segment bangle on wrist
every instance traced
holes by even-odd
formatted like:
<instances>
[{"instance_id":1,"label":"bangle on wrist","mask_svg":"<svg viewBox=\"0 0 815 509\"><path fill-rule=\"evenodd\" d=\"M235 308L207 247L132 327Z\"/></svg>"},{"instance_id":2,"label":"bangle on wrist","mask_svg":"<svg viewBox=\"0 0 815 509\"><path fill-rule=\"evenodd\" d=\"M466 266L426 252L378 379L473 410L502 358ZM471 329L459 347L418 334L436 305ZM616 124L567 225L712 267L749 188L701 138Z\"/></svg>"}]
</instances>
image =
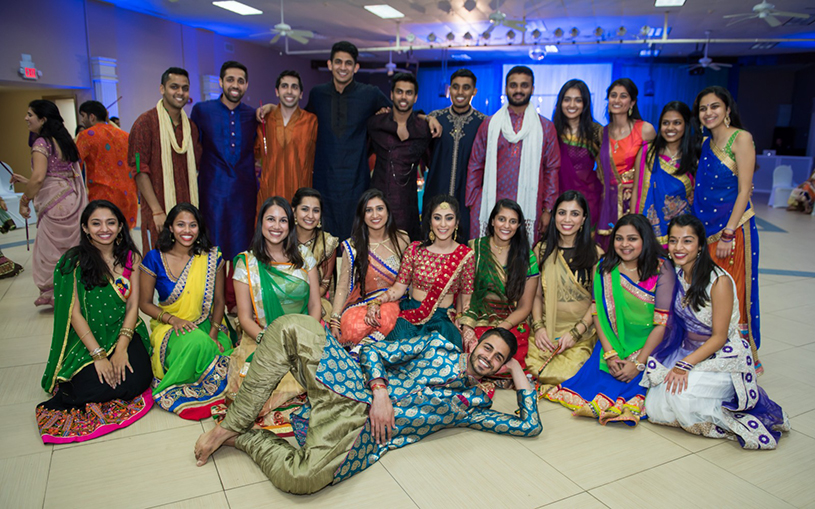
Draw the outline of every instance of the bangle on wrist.
<instances>
[{"instance_id":1,"label":"bangle on wrist","mask_svg":"<svg viewBox=\"0 0 815 509\"><path fill-rule=\"evenodd\" d=\"M83 335L79 337L80 341L86 336L89 334L91 334L91 329L87 329L89 330L83 334Z\"/></svg>"},{"instance_id":2,"label":"bangle on wrist","mask_svg":"<svg viewBox=\"0 0 815 509\"><path fill-rule=\"evenodd\" d=\"M606 352L603 354L603 358L604 360L608 360L619 355L618 354L615 350L609 350L611 351Z\"/></svg>"},{"instance_id":3,"label":"bangle on wrist","mask_svg":"<svg viewBox=\"0 0 815 509\"><path fill-rule=\"evenodd\" d=\"M99 347L90 352L91 357L95 361L102 360L107 358L107 354L106 350L102 347Z\"/></svg>"},{"instance_id":4,"label":"bangle on wrist","mask_svg":"<svg viewBox=\"0 0 815 509\"><path fill-rule=\"evenodd\" d=\"M387 392L387 385L384 383L374 383L370 385L370 387L371 391L375 391L377 389L385 389Z\"/></svg>"},{"instance_id":5,"label":"bangle on wrist","mask_svg":"<svg viewBox=\"0 0 815 509\"><path fill-rule=\"evenodd\" d=\"M164 211L160 211L158 212L154 212L153 211L152 216L155 217L159 215L163 215L165 214Z\"/></svg>"}]
</instances>

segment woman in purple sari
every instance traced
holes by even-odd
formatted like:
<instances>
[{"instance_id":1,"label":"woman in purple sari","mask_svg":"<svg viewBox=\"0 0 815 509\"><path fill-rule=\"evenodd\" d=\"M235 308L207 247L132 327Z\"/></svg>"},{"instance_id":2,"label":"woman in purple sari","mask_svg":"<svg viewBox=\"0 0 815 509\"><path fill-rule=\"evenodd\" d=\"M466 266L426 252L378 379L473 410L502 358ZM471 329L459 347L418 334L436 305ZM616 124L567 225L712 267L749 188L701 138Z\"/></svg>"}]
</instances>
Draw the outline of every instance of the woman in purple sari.
<instances>
[{"instance_id":1,"label":"woman in purple sari","mask_svg":"<svg viewBox=\"0 0 815 509\"><path fill-rule=\"evenodd\" d=\"M698 161L694 131L691 126L691 110L685 103L673 101L665 105L661 113L658 125L659 134L643 153L636 170L634 194L634 211L647 217L653 228L658 240L664 247L667 243L667 227L670 220L677 216L690 213L693 194L694 175Z\"/></svg>"},{"instance_id":2,"label":"woman in purple sari","mask_svg":"<svg viewBox=\"0 0 815 509\"><path fill-rule=\"evenodd\" d=\"M35 306L54 305L54 269L61 256L70 248L79 244L81 230L79 226L81 213L88 203L87 194L78 163L79 154L71 136L63 125L63 120L56 105L49 100L35 100L30 103L25 119L31 132L36 135L32 148L32 174L30 179L15 174L12 181L26 183L27 187L20 201L20 215L27 220L30 216L30 202L33 201L37 214L37 233L32 256L33 278L40 291L40 295L35 301Z\"/></svg>"},{"instance_id":3,"label":"woman in purple sari","mask_svg":"<svg viewBox=\"0 0 815 509\"><path fill-rule=\"evenodd\" d=\"M566 82L559 92L553 117L553 121L558 136L561 156L561 166L559 174L559 194L572 190L581 192L588 202L592 225L596 225L599 215L602 185L595 171L596 161L599 150L602 127L592 118L591 96L587 85L581 80L573 79Z\"/></svg>"},{"instance_id":4,"label":"woman in purple sari","mask_svg":"<svg viewBox=\"0 0 815 509\"><path fill-rule=\"evenodd\" d=\"M729 273L735 282L739 306L739 326L742 336L750 342L758 374L764 373L757 351L760 346L760 318L758 272L759 246L755 215L751 202L752 182L756 159L755 148L751 134L743 130L736 105L727 89L713 85L701 91L694 102L693 115L711 135L703 141L694 189L693 214L703 221L708 237L707 242L709 251L715 262Z\"/></svg>"},{"instance_id":5,"label":"woman in purple sari","mask_svg":"<svg viewBox=\"0 0 815 509\"><path fill-rule=\"evenodd\" d=\"M740 337L738 327L739 317L738 302L732 277L714 262L707 248L704 224L691 214L673 218L668 228L670 254L677 268L678 282L668 325L669 333L649 358L641 385L649 388L646 399L648 418L653 423L680 427L691 433L709 437L736 440L746 449L775 449L783 431L790 431L788 416L757 384L753 356L748 342Z\"/></svg>"}]
</instances>

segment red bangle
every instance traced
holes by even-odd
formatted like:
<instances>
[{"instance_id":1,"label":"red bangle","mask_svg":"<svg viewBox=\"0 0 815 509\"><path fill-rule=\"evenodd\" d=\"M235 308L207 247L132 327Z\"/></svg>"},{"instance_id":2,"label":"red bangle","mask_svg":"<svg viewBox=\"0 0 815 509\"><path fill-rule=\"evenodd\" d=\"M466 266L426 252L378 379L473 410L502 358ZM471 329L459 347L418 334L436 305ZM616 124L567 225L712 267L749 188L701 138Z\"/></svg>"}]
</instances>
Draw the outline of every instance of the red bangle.
<instances>
[{"instance_id":1,"label":"red bangle","mask_svg":"<svg viewBox=\"0 0 815 509\"><path fill-rule=\"evenodd\" d=\"M372 391L377 390L375 389L379 388L387 390L387 385L383 383L375 383L370 385L370 387Z\"/></svg>"}]
</instances>

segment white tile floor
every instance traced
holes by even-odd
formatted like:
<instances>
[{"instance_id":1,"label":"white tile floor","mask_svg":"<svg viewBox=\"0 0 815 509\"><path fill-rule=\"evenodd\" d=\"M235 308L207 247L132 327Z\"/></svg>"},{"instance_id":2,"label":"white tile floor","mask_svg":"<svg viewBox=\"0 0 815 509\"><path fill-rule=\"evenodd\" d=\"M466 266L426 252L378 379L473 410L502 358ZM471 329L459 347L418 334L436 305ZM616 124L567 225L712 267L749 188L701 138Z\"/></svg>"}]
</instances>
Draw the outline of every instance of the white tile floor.
<instances>
[{"instance_id":1,"label":"white tile floor","mask_svg":"<svg viewBox=\"0 0 815 509\"><path fill-rule=\"evenodd\" d=\"M191 448L197 436L213 424L186 421L156 408L131 427L83 444L44 446L39 439L34 418L34 405L46 398L39 385L50 342L53 313L32 306L37 293L31 278L30 255L23 246L3 248L5 254L27 268L15 279L0 282L0 508L55 507L175 508L326 507L500 507L517 508L624 507L815 507L815 369L815 339L810 326L815 309L815 218L759 206L759 216L787 232L761 231L762 269L810 272L803 275L761 275L763 345L760 356L768 372L759 382L791 416L793 429L781 441L779 450L767 452L742 451L736 443L703 438L645 422L636 428L601 426L591 420L572 417L566 409L544 401L540 407L544 431L537 439L522 439L463 430L443 431L415 445L388 454L381 462L354 478L308 497L291 496L275 489L246 455L233 449L220 450L206 467L196 468ZM496 408L513 411L514 395L499 390ZM24 232L17 231L0 237L0 246L25 240Z\"/></svg>"}]
</instances>

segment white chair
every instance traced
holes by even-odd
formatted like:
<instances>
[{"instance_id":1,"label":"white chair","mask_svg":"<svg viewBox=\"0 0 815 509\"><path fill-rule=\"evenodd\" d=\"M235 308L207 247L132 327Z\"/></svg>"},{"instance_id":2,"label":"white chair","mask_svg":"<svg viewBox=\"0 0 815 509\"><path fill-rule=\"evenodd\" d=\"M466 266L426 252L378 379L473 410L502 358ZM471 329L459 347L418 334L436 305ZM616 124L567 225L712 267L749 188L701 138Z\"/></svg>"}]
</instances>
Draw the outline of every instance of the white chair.
<instances>
[{"instance_id":1,"label":"white chair","mask_svg":"<svg viewBox=\"0 0 815 509\"><path fill-rule=\"evenodd\" d=\"M789 198L791 193L795 188L792 182L793 172L791 166L783 165L775 168L773 174L773 182L768 203L768 206L775 208L787 207Z\"/></svg>"}]
</instances>

